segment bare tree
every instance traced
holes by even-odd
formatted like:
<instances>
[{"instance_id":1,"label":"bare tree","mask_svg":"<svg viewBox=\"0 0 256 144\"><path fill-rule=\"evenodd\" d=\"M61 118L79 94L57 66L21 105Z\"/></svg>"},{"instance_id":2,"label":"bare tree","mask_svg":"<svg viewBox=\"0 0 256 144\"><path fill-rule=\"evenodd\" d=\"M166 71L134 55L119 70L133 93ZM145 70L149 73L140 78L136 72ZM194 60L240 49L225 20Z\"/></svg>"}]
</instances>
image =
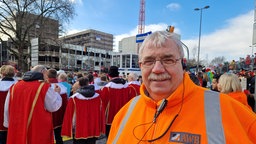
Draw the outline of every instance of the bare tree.
<instances>
[{"instance_id":1,"label":"bare tree","mask_svg":"<svg viewBox=\"0 0 256 144\"><path fill-rule=\"evenodd\" d=\"M9 50L18 60L18 65L22 70L26 70L29 57L29 53L23 52L30 47L30 36L33 31L40 26L43 26L45 23L47 18L56 20L60 24L67 22L72 19L75 14L74 9L74 4L69 0L0 0L0 41L7 40L13 45L13 48L9 48ZM58 34L56 34L56 35L58 39ZM30 17L33 15L35 17Z\"/></svg>"},{"instance_id":2,"label":"bare tree","mask_svg":"<svg viewBox=\"0 0 256 144\"><path fill-rule=\"evenodd\" d=\"M195 45L192 49L192 53L191 51L192 54L192 58L196 59L197 57L197 49L198 49Z\"/></svg>"},{"instance_id":3,"label":"bare tree","mask_svg":"<svg viewBox=\"0 0 256 144\"><path fill-rule=\"evenodd\" d=\"M219 56L221 57L216 57L213 59L212 60L210 64L212 65L216 65L223 64L225 61L225 57L223 56Z\"/></svg>"}]
</instances>

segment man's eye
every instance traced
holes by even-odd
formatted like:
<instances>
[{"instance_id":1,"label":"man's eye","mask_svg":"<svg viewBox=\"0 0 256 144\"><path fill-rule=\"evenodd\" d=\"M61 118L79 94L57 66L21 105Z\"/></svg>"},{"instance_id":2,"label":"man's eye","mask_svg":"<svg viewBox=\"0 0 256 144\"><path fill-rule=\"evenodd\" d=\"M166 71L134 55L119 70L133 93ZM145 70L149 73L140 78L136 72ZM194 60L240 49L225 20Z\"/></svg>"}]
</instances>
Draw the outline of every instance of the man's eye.
<instances>
[{"instance_id":1,"label":"man's eye","mask_svg":"<svg viewBox=\"0 0 256 144\"><path fill-rule=\"evenodd\" d=\"M145 63L143 64L148 65L152 65L154 62L154 60L147 60L143 62Z\"/></svg>"},{"instance_id":2,"label":"man's eye","mask_svg":"<svg viewBox=\"0 0 256 144\"><path fill-rule=\"evenodd\" d=\"M162 62L166 64L172 64L176 61L173 59L163 59Z\"/></svg>"}]
</instances>

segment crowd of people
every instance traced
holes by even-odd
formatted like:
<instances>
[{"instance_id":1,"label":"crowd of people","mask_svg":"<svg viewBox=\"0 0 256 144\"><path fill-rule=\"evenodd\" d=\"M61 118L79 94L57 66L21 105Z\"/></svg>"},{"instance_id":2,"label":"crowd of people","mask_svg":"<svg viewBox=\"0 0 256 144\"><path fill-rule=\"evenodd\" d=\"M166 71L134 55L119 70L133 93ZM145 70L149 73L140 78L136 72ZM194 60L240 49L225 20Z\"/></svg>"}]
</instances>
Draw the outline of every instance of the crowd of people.
<instances>
[{"instance_id":1,"label":"crowd of people","mask_svg":"<svg viewBox=\"0 0 256 144\"><path fill-rule=\"evenodd\" d=\"M2 66L0 70L1 77L0 86L0 124L0 144L54 144L63 144L63 137L70 137L74 144L95 144L101 137L106 138L108 144L143 143L193 143L197 144L204 143L256 143L256 116L254 112L255 101L253 96L254 90L254 75L242 71L238 73L227 72L222 74L215 73L211 71L203 71L196 74L186 71L183 61L184 54L181 41L172 33L165 31L157 31L146 37L139 50L139 63L141 70L141 77L131 72L126 79L119 77L118 66L110 66L108 73L82 72L73 73L48 69L42 65L38 65L22 75L15 74L15 70L12 66L6 65ZM245 78L247 82L245 88L242 83Z\"/></svg>"},{"instance_id":2,"label":"crowd of people","mask_svg":"<svg viewBox=\"0 0 256 144\"><path fill-rule=\"evenodd\" d=\"M28 143L35 144L51 144L49 143L63 144L63 137L67 137L72 138L74 144L95 144L99 138L106 138L109 133L114 116L119 110L123 106L131 99L139 94L140 81L135 73L130 73L126 79L119 77L118 67L111 66L108 73L101 73L93 72L83 73L79 72L75 73L60 71L52 68L48 69L43 65L38 65L34 67L29 71L20 76L16 72L14 67L7 65L3 65L0 70L1 77L0 86L0 104L1 112L0 123L2 124L0 128L0 144L12 144L17 143L24 144Z\"/></svg>"},{"instance_id":3,"label":"crowd of people","mask_svg":"<svg viewBox=\"0 0 256 144\"><path fill-rule=\"evenodd\" d=\"M255 75L254 73L250 71L245 71L244 69L240 69L242 70L236 73L235 72L231 70L227 72L220 74L214 71L204 70L200 72L196 75L193 73L188 72L192 81L196 84L205 88L209 89L213 91L224 93L234 98L242 103L247 106L254 111L255 111L255 101L254 97L255 81Z\"/></svg>"}]
</instances>

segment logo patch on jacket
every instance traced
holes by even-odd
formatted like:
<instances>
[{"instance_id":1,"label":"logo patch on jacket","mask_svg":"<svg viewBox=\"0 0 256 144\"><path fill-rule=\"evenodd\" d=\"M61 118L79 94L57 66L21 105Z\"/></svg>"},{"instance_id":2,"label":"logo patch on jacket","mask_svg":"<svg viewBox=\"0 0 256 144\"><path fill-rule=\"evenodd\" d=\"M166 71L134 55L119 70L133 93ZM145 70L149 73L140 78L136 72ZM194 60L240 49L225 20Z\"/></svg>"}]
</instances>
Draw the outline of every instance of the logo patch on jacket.
<instances>
[{"instance_id":1,"label":"logo patch on jacket","mask_svg":"<svg viewBox=\"0 0 256 144\"><path fill-rule=\"evenodd\" d=\"M175 142L189 144L200 144L200 138L201 136L197 134L186 133L182 132L172 132L171 131L170 136L169 142Z\"/></svg>"}]
</instances>

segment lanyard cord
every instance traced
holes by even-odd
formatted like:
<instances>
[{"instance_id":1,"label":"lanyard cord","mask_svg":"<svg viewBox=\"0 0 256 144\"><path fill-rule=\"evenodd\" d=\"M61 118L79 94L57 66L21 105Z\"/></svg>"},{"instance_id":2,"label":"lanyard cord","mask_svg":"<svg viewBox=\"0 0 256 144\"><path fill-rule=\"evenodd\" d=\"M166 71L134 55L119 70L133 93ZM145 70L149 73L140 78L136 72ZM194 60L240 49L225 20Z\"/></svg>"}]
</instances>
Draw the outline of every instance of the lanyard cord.
<instances>
[{"instance_id":1,"label":"lanyard cord","mask_svg":"<svg viewBox=\"0 0 256 144\"><path fill-rule=\"evenodd\" d=\"M143 140L143 139L146 135L147 133L153 125L155 123L156 119L155 116L153 122L143 124L136 126L133 130L133 134L137 140L138 140L140 141L136 144L138 144L143 141L153 142L161 138L165 135L172 125L180 113L183 107L184 97L184 93L185 89L184 78L183 81L183 86L182 99L181 106L178 112L173 119L166 130L165 130L163 134L162 134L158 137L154 139L147 140ZM138 139L140 138L136 137L135 133L135 129L140 126L149 124L151 123L150 127L148 128L142 137L143 138Z\"/></svg>"},{"instance_id":2,"label":"lanyard cord","mask_svg":"<svg viewBox=\"0 0 256 144\"><path fill-rule=\"evenodd\" d=\"M142 141L147 141L142 139L146 136L146 135L149 130L150 130L154 123L155 122L149 122L151 123L147 123L136 126L133 130L133 134L136 139L140 141L136 144L138 144ZM135 129L140 126L147 125L147 124L151 124L144 134L140 140L135 134Z\"/></svg>"},{"instance_id":3,"label":"lanyard cord","mask_svg":"<svg viewBox=\"0 0 256 144\"><path fill-rule=\"evenodd\" d=\"M178 116L178 114L175 115L175 116L168 127L163 134L156 138L155 139L147 140L148 142L152 142L157 140L161 138L165 135L172 125Z\"/></svg>"}]
</instances>

